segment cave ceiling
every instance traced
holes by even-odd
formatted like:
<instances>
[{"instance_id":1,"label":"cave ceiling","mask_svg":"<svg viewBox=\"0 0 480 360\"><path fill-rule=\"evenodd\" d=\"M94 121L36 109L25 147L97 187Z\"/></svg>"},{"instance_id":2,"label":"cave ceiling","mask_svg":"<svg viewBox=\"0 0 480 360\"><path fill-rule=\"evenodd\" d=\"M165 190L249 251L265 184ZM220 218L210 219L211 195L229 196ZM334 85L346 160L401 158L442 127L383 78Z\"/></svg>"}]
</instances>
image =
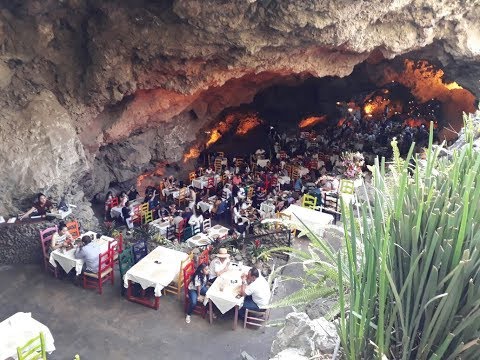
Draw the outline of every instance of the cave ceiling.
<instances>
[{"instance_id":1,"label":"cave ceiling","mask_svg":"<svg viewBox=\"0 0 480 360\"><path fill-rule=\"evenodd\" d=\"M123 182L153 160L179 161L198 131L215 118L224 108L250 101L258 91L277 83L297 83L310 76L348 76L360 62L403 57L428 60L442 67L446 76L479 96L480 54L479 1L395 0L352 1L242 0L95 1L91 0L2 0L0 4L0 91L2 103L0 111L0 175L4 191L0 194L1 210L15 209L24 194L44 190L66 192L75 181L88 196L105 190L112 181ZM23 156L31 157L28 162L19 162L16 150L26 143L31 145ZM31 164L41 164L44 159L50 171L32 171ZM119 158L112 155L113 144L121 144L123 152L116 148ZM59 125L63 130L57 134L50 130ZM125 162L121 170L111 164Z\"/></svg>"}]
</instances>

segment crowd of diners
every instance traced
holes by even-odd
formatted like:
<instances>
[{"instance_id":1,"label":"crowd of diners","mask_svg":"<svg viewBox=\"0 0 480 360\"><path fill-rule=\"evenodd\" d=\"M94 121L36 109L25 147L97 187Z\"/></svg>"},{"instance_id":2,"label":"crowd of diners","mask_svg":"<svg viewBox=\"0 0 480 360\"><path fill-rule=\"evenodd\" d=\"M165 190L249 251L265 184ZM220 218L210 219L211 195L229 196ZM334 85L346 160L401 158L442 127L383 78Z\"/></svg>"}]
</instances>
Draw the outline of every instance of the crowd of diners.
<instances>
[{"instance_id":1,"label":"crowd of diners","mask_svg":"<svg viewBox=\"0 0 480 360\"><path fill-rule=\"evenodd\" d=\"M179 180L172 175L162 179L157 186L147 186L142 197L134 187L117 195L108 192L105 199L104 210L104 217L107 221L111 220L111 207L122 208L115 220L124 223L130 230L135 224L134 220L142 204L148 204L148 210L152 212L152 220L168 218L176 227L184 218L191 227L199 227L205 219L211 219L229 225L240 234L246 234L252 229L252 225L265 218L273 216L299 200L303 194L308 193L317 197L317 205L322 205L324 192L335 193L339 186L339 177L328 174L339 160L338 156L327 157L322 154L313 154L304 145L310 140L306 135L303 142L296 141L297 147L285 142L285 151L277 143L274 148L274 153L269 155L265 149L260 149L246 158L238 157L226 158L222 152L211 153L207 164L198 164L194 172L190 173L188 179ZM270 211L266 211L262 206L264 202L268 202Z\"/></svg>"}]
</instances>

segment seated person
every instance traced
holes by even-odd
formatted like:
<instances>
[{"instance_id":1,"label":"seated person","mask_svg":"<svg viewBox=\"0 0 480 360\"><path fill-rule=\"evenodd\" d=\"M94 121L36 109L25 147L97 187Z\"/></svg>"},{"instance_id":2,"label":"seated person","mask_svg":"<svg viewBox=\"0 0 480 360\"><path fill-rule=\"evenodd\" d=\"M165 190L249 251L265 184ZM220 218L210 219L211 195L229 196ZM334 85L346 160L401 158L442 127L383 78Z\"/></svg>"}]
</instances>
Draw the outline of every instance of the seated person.
<instances>
[{"instance_id":1,"label":"seated person","mask_svg":"<svg viewBox=\"0 0 480 360\"><path fill-rule=\"evenodd\" d=\"M243 307L239 311L239 316L244 319L245 315L246 309L257 311L261 311L266 308L270 300L271 294L269 285L267 281L259 272L257 268L251 268L248 273L242 275L242 285L240 291L240 295L245 296Z\"/></svg>"},{"instance_id":2,"label":"seated person","mask_svg":"<svg viewBox=\"0 0 480 360\"><path fill-rule=\"evenodd\" d=\"M299 193L301 193L303 188L303 185L302 178L300 177L295 181L294 186L294 190Z\"/></svg>"},{"instance_id":3,"label":"seated person","mask_svg":"<svg viewBox=\"0 0 480 360\"><path fill-rule=\"evenodd\" d=\"M125 205L128 200L128 196L126 192L124 191L122 191L119 196L119 205L120 207L124 207Z\"/></svg>"},{"instance_id":4,"label":"seated person","mask_svg":"<svg viewBox=\"0 0 480 360\"><path fill-rule=\"evenodd\" d=\"M323 202L323 200L321 188L321 184L319 183L318 183L315 188L311 192L310 190L310 194L316 197L317 199L317 203L316 201L317 206L322 206Z\"/></svg>"},{"instance_id":5,"label":"seated person","mask_svg":"<svg viewBox=\"0 0 480 360\"><path fill-rule=\"evenodd\" d=\"M215 219L225 213L227 206L226 201L225 201L221 199L217 198L212 209L212 213L214 216Z\"/></svg>"},{"instance_id":6,"label":"seated person","mask_svg":"<svg viewBox=\"0 0 480 360\"><path fill-rule=\"evenodd\" d=\"M187 206L191 209L193 209L196 203L197 195L193 186L189 185L187 189L187 198L189 201L189 205Z\"/></svg>"},{"instance_id":7,"label":"seated person","mask_svg":"<svg viewBox=\"0 0 480 360\"><path fill-rule=\"evenodd\" d=\"M108 191L105 198L104 207L104 212L105 210L104 216L104 220L106 220L110 218L110 211L112 207L112 202L114 197L112 191Z\"/></svg>"},{"instance_id":8,"label":"seated person","mask_svg":"<svg viewBox=\"0 0 480 360\"><path fill-rule=\"evenodd\" d=\"M25 217L29 217L32 214L36 216L38 216L45 217L48 212L54 207L53 203L49 200L47 198L43 193L39 193L37 196L37 200L30 209L19 217L19 220L23 220Z\"/></svg>"},{"instance_id":9,"label":"seated person","mask_svg":"<svg viewBox=\"0 0 480 360\"><path fill-rule=\"evenodd\" d=\"M211 282L215 281L216 278L225 272L229 270L230 262L230 256L228 253L226 248L219 248L218 252L215 256L215 258L211 261L210 265L209 280Z\"/></svg>"},{"instance_id":10,"label":"seated person","mask_svg":"<svg viewBox=\"0 0 480 360\"><path fill-rule=\"evenodd\" d=\"M128 200L130 201L134 201L139 195L139 194L134 185L132 185L129 190L127 194L128 196Z\"/></svg>"},{"instance_id":11,"label":"seated person","mask_svg":"<svg viewBox=\"0 0 480 360\"><path fill-rule=\"evenodd\" d=\"M222 197L224 200L228 200L230 199L232 195L231 186L230 184L226 184L223 189L222 192Z\"/></svg>"},{"instance_id":12,"label":"seated person","mask_svg":"<svg viewBox=\"0 0 480 360\"><path fill-rule=\"evenodd\" d=\"M75 251L75 258L80 259L84 261L82 273L85 271L93 273L97 273L98 271L99 260L99 256L101 252L99 248L93 243L90 236L85 235L81 238L81 242Z\"/></svg>"},{"instance_id":13,"label":"seated person","mask_svg":"<svg viewBox=\"0 0 480 360\"><path fill-rule=\"evenodd\" d=\"M132 211L130 207L130 203L128 200L125 205L122 209L122 216L129 230L133 228L132 215Z\"/></svg>"},{"instance_id":14,"label":"seated person","mask_svg":"<svg viewBox=\"0 0 480 360\"><path fill-rule=\"evenodd\" d=\"M175 226L176 231L179 231L179 223L183 221L184 220L179 211L175 211L175 213L173 215L173 223Z\"/></svg>"},{"instance_id":15,"label":"seated person","mask_svg":"<svg viewBox=\"0 0 480 360\"><path fill-rule=\"evenodd\" d=\"M70 247L68 246L72 244L73 238L69 232L67 227L65 223L61 222L58 226L58 231L53 234L52 239L50 244L50 248L52 251L56 249Z\"/></svg>"},{"instance_id":16,"label":"seated person","mask_svg":"<svg viewBox=\"0 0 480 360\"><path fill-rule=\"evenodd\" d=\"M248 223L244 223L242 218L241 217L235 227L237 231L240 235L241 237L245 237L246 231L247 231Z\"/></svg>"},{"instance_id":17,"label":"seated person","mask_svg":"<svg viewBox=\"0 0 480 360\"><path fill-rule=\"evenodd\" d=\"M199 300L201 301L200 296L205 296L207 290L206 286L208 281L209 267L205 264L200 264L193 275L189 284L188 283L189 297L189 305L185 321L187 324L191 322L191 315L196 305Z\"/></svg>"},{"instance_id":18,"label":"seated person","mask_svg":"<svg viewBox=\"0 0 480 360\"><path fill-rule=\"evenodd\" d=\"M190 207L186 207L185 210L182 215L183 219L186 219L187 223L188 222L193 214L193 212L191 208Z\"/></svg>"},{"instance_id":19,"label":"seated person","mask_svg":"<svg viewBox=\"0 0 480 360\"><path fill-rule=\"evenodd\" d=\"M151 210L155 212L158 210L160 204L159 203L158 197L155 189L153 191L148 198L146 202L148 202L149 206L149 210Z\"/></svg>"},{"instance_id":20,"label":"seated person","mask_svg":"<svg viewBox=\"0 0 480 360\"><path fill-rule=\"evenodd\" d=\"M192 215L188 221L188 224L193 227L191 228L196 228L201 229L201 225L203 222L203 217L198 208L195 208L192 214Z\"/></svg>"}]
</instances>

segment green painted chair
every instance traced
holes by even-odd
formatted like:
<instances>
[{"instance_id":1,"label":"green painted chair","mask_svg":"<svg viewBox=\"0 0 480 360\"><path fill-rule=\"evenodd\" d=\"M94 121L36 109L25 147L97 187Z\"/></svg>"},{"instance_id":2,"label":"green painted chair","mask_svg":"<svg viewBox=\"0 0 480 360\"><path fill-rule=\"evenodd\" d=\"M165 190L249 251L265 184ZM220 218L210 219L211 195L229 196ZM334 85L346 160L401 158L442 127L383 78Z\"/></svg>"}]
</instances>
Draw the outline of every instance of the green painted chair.
<instances>
[{"instance_id":1,"label":"green painted chair","mask_svg":"<svg viewBox=\"0 0 480 360\"><path fill-rule=\"evenodd\" d=\"M129 246L124 248L122 252L119 255L119 269L121 280L121 294L124 295L125 289L123 285L123 278L126 273L135 263L132 248L133 247Z\"/></svg>"},{"instance_id":2,"label":"green painted chair","mask_svg":"<svg viewBox=\"0 0 480 360\"><path fill-rule=\"evenodd\" d=\"M302 207L303 207L311 209L316 210L317 206L317 197L311 195L305 194L302 199Z\"/></svg>"},{"instance_id":3,"label":"green painted chair","mask_svg":"<svg viewBox=\"0 0 480 360\"><path fill-rule=\"evenodd\" d=\"M41 331L40 334L34 338L29 340L26 344L21 347L17 347L17 352L18 360L47 360L45 342L44 335Z\"/></svg>"},{"instance_id":4,"label":"green painted chair","mask_svg":"<svg viewBox=\"0 0 480 360\"><path fill-rule=\"evenodd\" d=\"M339 191L342 195L343 194L353 195L355 191L354 184L353 180L341 179L339 187Z\"/></svg>"}]
</instances>

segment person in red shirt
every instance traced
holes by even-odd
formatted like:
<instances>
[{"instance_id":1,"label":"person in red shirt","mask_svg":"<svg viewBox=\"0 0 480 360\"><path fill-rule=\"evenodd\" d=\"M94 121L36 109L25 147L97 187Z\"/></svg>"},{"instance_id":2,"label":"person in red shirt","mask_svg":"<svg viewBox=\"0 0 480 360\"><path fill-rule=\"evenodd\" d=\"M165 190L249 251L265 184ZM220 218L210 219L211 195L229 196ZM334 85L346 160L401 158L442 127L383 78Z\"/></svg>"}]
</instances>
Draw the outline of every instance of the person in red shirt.
<instances>
[{"instance_id":1,"label":"person in red shirt","mask_svg":"<svg viewBox=\"0 0 480 360\"><path fill-rule=\"evenodd\" d=\"M29 209L26 213L22 214L19 218L21 220L29 216L33 213L38 216L45 217L48 212L53 208L53 204L43 193L39 193L37 196L37 202L34 203L31 209Z\"/></svg>"}]
</instances>

